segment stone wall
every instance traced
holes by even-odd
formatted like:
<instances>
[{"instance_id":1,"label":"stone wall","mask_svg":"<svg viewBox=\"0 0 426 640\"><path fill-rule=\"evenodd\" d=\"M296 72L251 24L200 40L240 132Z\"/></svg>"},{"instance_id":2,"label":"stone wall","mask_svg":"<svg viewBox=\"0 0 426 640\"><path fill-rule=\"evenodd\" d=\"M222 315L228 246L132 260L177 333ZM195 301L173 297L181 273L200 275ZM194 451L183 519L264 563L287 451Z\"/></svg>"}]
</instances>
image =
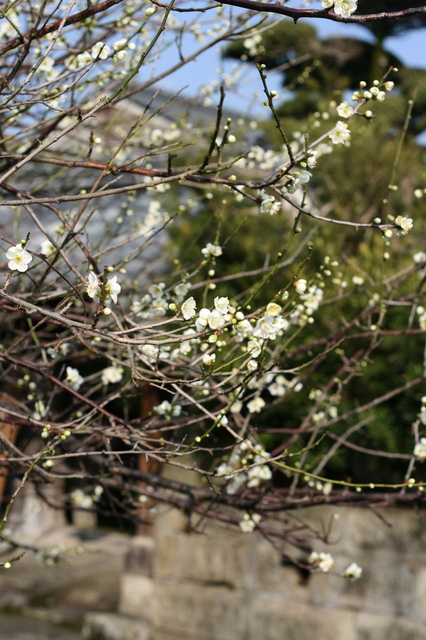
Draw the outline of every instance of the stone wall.
<instances>
[{"instance_id":1,"label":"stone wall","mask_svg":"<svg viewBox=\"0 0 426 640\"><path fill-rule=\"evenodd\" d=\"M187 533L185 517L170 509L157 519L154 542L141 538L134 539L122 579L120 612L140 619L140 634L152 640L426 640L426 525L414 511L393 508L384 511L389 527L371 511L342 508L333 528L332 546L314 540L315 550L331 552L335 560L333 569L340 574L353 560L363 567L363 575L359 581L350 582L335 574L315 574L307 577L293 566L282 564L279 554L258 533L246 534L209 523L203 534ZM313 523L328 522L335 510L324 506L303 512Z\"/></svg>"}]
</instances>

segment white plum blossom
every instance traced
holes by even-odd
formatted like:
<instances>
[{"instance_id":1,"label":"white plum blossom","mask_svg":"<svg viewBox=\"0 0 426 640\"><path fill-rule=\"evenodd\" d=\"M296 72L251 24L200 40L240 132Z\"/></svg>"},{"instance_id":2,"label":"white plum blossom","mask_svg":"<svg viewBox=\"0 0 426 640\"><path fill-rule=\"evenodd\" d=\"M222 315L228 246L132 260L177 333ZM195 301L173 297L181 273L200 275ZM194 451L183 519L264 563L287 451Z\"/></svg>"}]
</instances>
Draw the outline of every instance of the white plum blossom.
<instances>
[{"instance_id":1,"label":"white plum blossom","mask_svg":"<svg viewBox=\"0 0 426 640\"><path fill-rule=\"evenodd\" d=\"M272 317L274 317L278 315L281 311L282 310L281 306L275 303L272 302L267 305L266 312L266 314Z\"/></svg>"},{"instance_id":2,"label":"white plum blossom","mask_svg":"<svg viewBox=\"0 0 426 640\"><path fill-rule=\"evenodd\" d=\"M239 526L244 533L252 533L257 525L261 521L261 516L258 514L253 514L251 517L249 514L245 514L242 521L239 524Z\"/></svg>"},{"instance_id":3,"label":"white plum blossom","mask_svg":"<svg viewBox=\"0 0 426 640\"><path fill-rule=\"evenodd\" d=\"M140 349L141 353L147 357L150 361L151 362L155 362L159 353L159 348L151 344L146 344L140 347Z\"/></svg>"},{"instance_id":4,"label":"white plum blossom","mask_svg":"<svg viewBox=\"0 0 426 640\"><path fill-rule=\"evenodd\" d=\"M168 307L168 305L167 301L162 298L157 298L153 300L151 308L151 314L155 316L161 317L165 315L167 311Z\"/></svg>"},{"instance_id":5,"label":"white plum blossom","mask_svg":"<svg viewBox=\"0 0 426 640\"><path fill-rule=\"evenodd\" d=\"M230 312L229 311L229 302L228 297L216 297L214 300L214 305L216 310L220 313L224 315L225 315Z\"/></svg>"},{"instance_id":6,"label":"white plum blossom","mask_svg":"<svg viewBox=\"0 0 426 640\"><path fill-rule=\"evenodd\" d=\"M47 239L45 239L41 244L40 248L40 252L48 257L54 253L55 249L54 245Z\"/></svg>"},{"instance_id":7,"label":"white plum blossom","mask_svg":"<svg viewBox=\"0 0 426 640\"><path fill-rule=\"evenodd\" d=\"M313 169L316 165L317 159L317 155L318 153L319 152L310 150L309 152L309 156L307 160L307 162L308 168Z\"/></svg>"},{"instance_id":8,"label":"white plum blossom","mask_svg":"<svg viewBox=\"0 0 426 640\"><path fill-rule=\"evenodd\" d=\"M306 290L307 284L307 283L306 279L298 279L294 284L296 291L299 294L304 294Z\"/></svg>"},{"instance_id":9,"label":"white plum blossom","mask_svg":"<svg viewBox=\"0 0 426 640\"><path fill-rule=\"evenodd\" d=\"M171 414L172 408L172 406L170 402L165 400L161 404L154 407L154 412L158 414L159 415L166 415Z\"/></svg>"},{"instance_id":10,"label":"white plum blossom","mask_svg":"<svg viewBox=\"0 0 426 640\"><path fill-rule=\"evenodd\" d=\"M180 415L182 407L179 404L173 405L168 401L166 400L161 403L161 404L154 407L154 412L158 415L170 416L177 417Z\"/></svg>"},{"instance_id":11,"label":"white plum blossom","mask_svg":"<svg viewBox=\"0 0 426 640\"><path fill-rule=\"evenodd\" d=\"M426 396L423 396L422 399L422 405L419 416L420 420L423 425L426 425ZM422 309L423 314L425 310L422 307Z\"/></svg>"},{"instance_id":12,"label":"white plum blossom","mask_svg":"<svg viewBox=\"0 0 426 640\"><path fill-rule=\"evenodd\" d=\"M399 215L395 220L395 224L402 229L401 234L402 235L406 235L413 227L413 220L410 218L403 216Z\"/></svg>"},{"instance_id":13,"label":"white plum blossom","mask_svg":"<svg viewBox=\"0 0 426 640\"><path fill-rule=\"evenodd\" d=\"M43 419L47 413L47 409L44 404L41 400L39 400L35 402L35 409L32 415L32 418L39 421Z\"/></svg>"},{"instance_id":14,"label":"white plum blossom","mask_svg":"<svg viewBox=\"0 0 426 640\"><path fill-rule=\"evenodd\" d=\"M232 480L226 487L227 494L235 494L246 482L248 488L257 487L262 483L271 479L272 473L268 465L263 462L271 456L263 448L260 444L253 445L250 440L245 440L235 447L228 461L220 464L216 470L217 475ZM253 460L256 466L253 466L246 471L245 470L248 461L247 456L247 451L251 451L255 454ZM232 473L238 471L237 475ZM257 522L259 520L253 519Z\"/></svg>"},{"instance_id":15,"label":"white plum blossom","mask_svg":"<svg viewBox=\"0 0 426 640\"><path fill-rule=\"evenodd\" d=\"M100 290L99 283L97 277L94 272L90 271L88 277L88 284L86 288L86 291L90 298L94 298L98 295Z\"/></svg>"},{"instance_id":16,"label":"white plum blossom","mask_svg":"<svg viewBox=\"0 0 426 640\"><path fill-rule=\"evenodd\" d=\"M230 411L232 413L240 413L243 407L243 403L239 400L238 400L231 406Z\"/></svg>"},{"instance_id":17,"label":"white plum blossom","mask_svg":"<svg viewBox=\"0 0 426 640\"><path fill-rule=\"evenodd\" d=\"M292 194L309 182L312 174L306 170L300 170L296 172L296 176L290 175L291 182L288 183L286 187L283 188L283 193L287 192Z\"/></svg>"},{"instance_id":18,"label":"white plum blossom","mask_svg":"<svg viewBox=\"0 0 426 640\"><path fill-rule=\"evenodd\" d=\"M261 202L259 206L259 212L262 214L267 214L274 215L280 211L281 207L281 203L277 202L275 198L271 195L267 195L263 189L257 191L257 195L261 198Z\"/></svg>"},{"instance_id":19,"label":"white plum blossom","mask_svg":"<svg viewBox=\"0 0 426 640\"><path fill-rule=\"evenodd\" d=\"M325 8L331 8L334 4L334 11L336 15L340 15L345 18L347 18L357 10L357 0L322 0L322 6Z\"/></svg>"},{"instance_id":20,"label":"white plum blossom","mask_svg":"<svg viewBox=\"0 0 426 640\"><path fill-rule=\"evenodd\" d=\"M257 358L261 353L261 347L260 343L256 340L252 340L250 341L249 341L247 346L247 350L251 355L253 358Z\"/></svg>"},{"instance_id":21,"label":"white plum blossom","mask_svg":"<svg viewBox=\"0 0 426 640\"><path fill-rule=\"evenodd\" d=\"M323 494L327 496L331 494L333 486L334 485L330 482L325 482L322 488L322 490Z\"/></svg>"},{"instance_id":22,"label":"white plum blossom","mask_svg":"<svg viewBox=\"0 0 426 640\"><path fill-rule=\"evenodd\" d=\"M207 353L203 355L203 362L206 366L210 366L213 365L216 359L216 355L214 354L207 354Z\"/></svg>"},{"instance_id":23,"label":"white plum blossom","mask_svg":"<svg viewBox=\"0 0 426 640\"><path fill-rule=\"evenodd\" d=\"M205 257L213 256L216 257L222 255L222 249L221 247L217 245L213 245L212 243L208 243L205 248L204 247L201 251Z\"/></svg>"},{"instance_id":24,"label":"white plum blossom","mask_svg":"<svg viewBox=\"0 0 426 640\"><path fill-rule=\"evenodd\" d=\"M95 59L99 57L99 59L103 60L107 59L109 55L111 50L110 47L102 42L97 42L92 46L91 51L91 55L93 59Z\"/></svg>"},{"instance_id":25,"label":"white plum blossom","mask_svg":"<svg viewBox=\"0 0 426 640\"><path fill-rule=\"evenodd\" d=\"M261 466L252 467L248 472L248 478L247 487L252 488L258 486L263 482L269 481L272 477L272 473L270 468L266 465L259 465Z\"/></svg>"},{"instance_id":26,"label":"white plum blossom","mask_svg":"<svg viewBox=\"0 0 426 640\"><path fill-rule=\"evenodd\" d=\"M66 369L66 374L65 383L73 389L77 391L83 383L84 379L76 368L68 367Z\"/></svg>"},{"instance_id":27,"label":"white plum blossom","mask_svg":"<svg viewBox=\"0 0 426 640\"><path fill-rule=\"evenodd\" d=\"M422 437L419 442L415 445L413 455L422 461L426 460L426 438Z\"/></svg>"},{"instance_id":28,"label":"white plum blossom","mask_svg":"<svg viewBox=\"0 0 426 640\"><path fill-rule=\"evenodd\" d=\"M102 382L105 386L109 383L115 384L121 381L123 377L123 368L112 365L102 370Z\"/></svg>"},{"instance_id":29,"label":"white plum blossom","mask_svg":"<svg viewBox=\"0 0 426 640\"><path fill-rule=\"evenodd\" d=\"M226 320L223 314L215 309L215 310L209 313L208 319L208 323L211 329L216 330L218 330L222 328L226 322Z\"/></svg>"},{"instance_id":30,"label":"white plum blossom","mask_svg":"<svg viewBox=\"0 0 426 640\"><path fill-rule=\"evenodd\" d=\"M311 285L306 293L300 295L300 299L303 300L303 304L305 308L307 315L311 316L318 308L323 298L324 293L322 289L316 285Z\"/></svg>"},{"instance_id":31,"label":"white plum blossom","mask_svg":"<svg viewBox=\"0 0 426 640\"><path fill-rule=\"evenodd\" d=\"M185 320L188 320L194 317L196 313L196 303L194 298L190 297L182 304L181 311L183 316Z\"/></svg>"},{"instance_id":32,"label":"white plum blossom","mask_svg":"<svg viewBox=\"0 0 426 640\"><path fill-rule=\"evenodd\" d=\"M236 329L239 341L240 340L241 340L248 337L252 334L253 334L253 328L249 320L245 319L244 319L236 325Z\"/></svg>"},{"instance_id":33,"label":"white plum blossom","mask_svg":"<svg viewBox=\"0 0 426 640\"><path fill-rule=\"evenodd\" d=\"M243 473L239 473L241 474L234 475L230 483L226 488L226 492L230 495L234 495L242 485L244 485L247 480L247 475Z\"/></svg>"},{"instance_id":34,"label":"white plum blossom","mask_svg":"<svg viewBox=\"0 0 426 640\"><path fill-rule=\"evenodd\" d=\"M330 132L329 137L333 144L342 144L348 141L350 137L350 131L347 124L341 121L338 121L334 129Z\"/></svg>"},{"instance_id":35,"label":"white plum blossom","mask_svg":"<svg viewBox=\"0 0 426 640\"><path fill-rule=\"evenodd\" d=\"M149 293L154 299L163 297L162 296L165 288L165 283L163 282L158 283L160 284L154 284L149 287L148 291Z\"/></svg>"},{"instance_id":36,"label":"white plum blossom","mask_svg":"<svg viewBox=\"0 0 426 640\"><path fill-rule=\"evenodd\" d=\"M225 476L233 472L234 468L225 462L223 462L218 466L216 470L216 474L218 477Z\"/></svg>"},{"instance_id":37,"label":"white plum blossom","mask_svg":"<svg viewBox=\"0 0 426 640\"><path fill-rule=\"evenodd\" d=\"M271 384L268 388L269 393L274 396L277 397L281 397L285 395L286 391L286 386L279 384L276 380L275 382Z\"/></svg>"},{"instance_id":38,"label":"white plum blossom","mask_svg":"<svg viewBox=\"0 0 426 640\"><path fill-rule=\"evenodd\" d=\"M364 282L364 278L360 276L355 275L352 277L352 281L354 285L358 286L362 286Z\"/></svg>"},{"instance_id":39,"label":"white plum blossom","mask_svg":"<svg viewBox=\"0 0 426 640\"><path fill-rule=\"evenodd\" d=\"M421 263L426 262L426 253L419 251L421 252L417 252L413 257L413 260L417 263Z\"/></svg>"},{"instance_id":40,"label":"white plum blossom","mask_svg":"<svg viewBox=\"0 0 426 640\"><path fill-rule=\"evenodd\" d=\"M362 569L357 563L353 562L346 568L344 572L344 576L348 579L352 581L354 581L360 578L362 573Z\"/></svg>"},{"instance_id":41,"label":"white plum blossom","mask_svg":"<svg viewBox=\"0 0 426 640\"><path fill-rule=\"evenodd\" d=\"M121 287L117 281L117 275L112 278L108 278L107 282L105 286L105 291L109 296L116 305L117 303L118 295L121 291ZM106 304L110 302L108 298L105 302Z\"/></svg>"},{"instance_id":42,"label":"white plum blossom","mask_svg":"<svg viewBox=\"0 0 426 640\"><path fill-rule=\"evenodd\" d=\"M258 364L256 360L252 359L247 363L247 367L250 373L254 371L258 368Z\"/></svg>"},{"instance_id":43,"label":"white plum blossom","mask_svg":"<svg viewBox=\"0 0 426 640\"><path fill-rule=\"evenodd\" d=\"M253 57L257 55L258 51L258 46L261 42L263 37L259 34L254 34L250 37L245 39L243 42L244 47L248 50L249 54L249 55Z\"/></svg>"},{"instance_id":44,"label":"white plum blossom","mask_svg":"<svg viewBox=\"0 0 426 640\"><path fill-rule=\"evenodd\" d=\"M254 399L247 403L247 408L250 413L260 413L265 406L266 404L264 400L260 397L256 398L254 398Z\"/></svg>"},{"instance_id":45,"label":"white plum blossom","mask_svg":"<svg viewBox=\"0 0 426 640\"><path fill-rule=\"evenodd\" d=\"M73 502L79 506L84 509L88 509L92 507L93 503L91 496L85 495L83 491L79 489L75 489L70 495Z\"/></svg>"},{"instance_id":46,"label":"white plum blossom","mask_svg":"<svg viewBox=\"0 0 426 640\"><path fill-rule=\"evenodd\" d=\"M274 323L274 319L268 315L259 319L253 332L253 336L257 338L268 339L275 340L278 329Z\"/></svg>"},{"instance_id":47,"label":"white plum blossom","mask_svg":"<svg viewBox=\"0 0 426 640\"><path fill-rule=\"evenodd\" d=\"M196 321L196 329L198 333L199 333L203 332L206 328L208 323L208 319L210 314L210 310L206 308L204 308L199 311L199 316Z\"/></svg>"},{"instance_id":48,"label":"white plum blossom","mask_svg":"<svg viewBox=\"0 0 426 640\"><path fill-rule=\"evenodd\" d=\"M33 258L29 252L22 246L22 243L21 243L11 248L6 252L6 256L9 260L8 264L8 268L13 271L17 270L22 273L26 271L30 262L31 262Z\"/></svg>"},{"instance_id":49,"label":"white plum blossom","mask_svg":"<svg viewBox=\"0 0 426 640\"><path fill-rule=\"evenodd\" d=\"M189 340L185 340L187 341L182 342L179 349L179 353L180 353L183 355L188 355L190 354L192 350L192 346L190 341Z\"/></svg>"},{"instance_id":50,"label":"white plum blossom","mask_svg":"<svg viewBox=\"0 0 426 640\"><path fill-rule=\"evenodd\" d=\"M273 324L277 332L284 331L288 329L290 325L289 321L285 318L281 316L277 316L279 317L274 318L274 322Z\"/></svg>"},{"instance_id":51,"label":"white plum blossom","mask_svg":"<svg viewBox=\"0 0 426 640\"><path fill-rule=\"evenodd\" d=\"M329 571L334 564L334 560L330 554L322 552L318 554L318 553L314 551L309 555L308 562L311 564L315 564L320 571L325 573Z\"/></svg>"},{"instance_id":52,"label":"white plum blossom","mask_svg":"<svg viewBox=\"0 0 426 640\"><path fill-rule=\"evenodd\" d=\"M340 117L344 118L348 118L352 116L354 112L354 108L349 105L348 105L347 101L343 101L340 105L337 106L337 112Z\"/></svg>"},{"instance_id":53,"label":"white plum blossom","mask_svg":"<svg viewBox=\"0 0 426 640\"><path fill-rule=\"evenodd\" d=\"M127 41L126 37L122 39L118 40L113 44L113 47L114 51L118 51L126 47Z\"/></svg>"},{"instance_id":54,"label":"white plum blossom","mask_svg":"<svg viewBox=\"0 0 426 640\"><path fill-rule=\"evenodd\" d=\"M182 300L186 295L190 289L190 285L184 282L183 282L174 287L174 292L178 300Z\"/></svg>"}]
</instances>

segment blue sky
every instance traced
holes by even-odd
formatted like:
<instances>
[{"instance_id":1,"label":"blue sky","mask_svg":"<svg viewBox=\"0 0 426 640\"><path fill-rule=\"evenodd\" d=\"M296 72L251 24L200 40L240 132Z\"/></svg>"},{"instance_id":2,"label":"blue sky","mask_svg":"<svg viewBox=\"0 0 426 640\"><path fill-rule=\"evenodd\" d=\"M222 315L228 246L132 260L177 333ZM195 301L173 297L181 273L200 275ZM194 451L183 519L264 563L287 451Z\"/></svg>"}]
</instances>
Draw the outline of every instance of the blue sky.
<instances>
[{"instance_id":1,"label":"blue sky","mask_svg":"<svg viewBox=\"0 0 426 640\"><path fill-rule=\"evenodd\" d=\"M219 50L212 50L205 53L196 60L161 83L164 88L176 91L187 85L186 95L198 95L200 86L218 79L218 67L222 68L229 74L235 61L221 60ZM426 28L416 30L412 30L401 36L389 38L385 41L385 47L394 54L407 66L426 68ZM259 98L254 105L249 98L255 89L261 90L260 82L257 71L250 65L245 65L244 72L245 97L238 97L228 90L225 104L229 109L244 112L249 108L251 115L261 115L263 99ZM309 24L315 26L321 38L339 35L347 37L355 37L372 41L373 37L370 31L361 26L340 24L326 20L309 20ZM268 82L270 89L275 89L280 96L284 96L281 84L281 75L269 72L268 77ZM186 54L196 50L200 45L196 43L191 44L187 41L184 49ZM166 68L171 60L158 60L157 72ZM218 98L212 97L215 102Z\"/></svg>"}]
</instances>

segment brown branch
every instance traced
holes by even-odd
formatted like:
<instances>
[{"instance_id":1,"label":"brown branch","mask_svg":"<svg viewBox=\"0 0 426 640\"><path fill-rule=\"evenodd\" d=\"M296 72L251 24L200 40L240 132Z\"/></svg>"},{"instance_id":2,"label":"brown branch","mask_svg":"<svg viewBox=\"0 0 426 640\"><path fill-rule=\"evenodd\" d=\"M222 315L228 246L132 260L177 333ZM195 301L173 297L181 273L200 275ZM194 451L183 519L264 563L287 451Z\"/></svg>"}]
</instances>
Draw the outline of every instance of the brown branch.
<instances>
[{"instance_id":1,"label":"brown branch","mask_svg":"<svg viewBox=\"0 0 426 640\"><path fill-rule=\"evenodd\" d=\"M338 15L332 10L297 9L283 6L280 4L266 4L249 0L222 0L221 4L224 4L244 8L256 12L274 13L292 18L295 23L302 18L320 18L343 23L361 24L386 20L398 20L409 17L426 13L426 5L422 7L415 7L403 10L391 12L382 12L374 14L356 15L352 15L346 18Z\"/></svg>"},{"instance_id":2,"label":"brown branch","mask_svg":"<svg viewBox=\"0 0 426 640\"><path fill-rule=\"evenodd\" d=\"M0 56L9 51L19 46L30 38L33 40L40 38L59 28L62 22L62 18L35 31L32 29L23 37L17 37L5 43L0 49ZM88 8L69 17L65 22L65 26L78 23L85 20L93 15L103 12L116 5L121 3L124 0L107 0L97 5L90 4Z\"/></svg>"}]
</instances>

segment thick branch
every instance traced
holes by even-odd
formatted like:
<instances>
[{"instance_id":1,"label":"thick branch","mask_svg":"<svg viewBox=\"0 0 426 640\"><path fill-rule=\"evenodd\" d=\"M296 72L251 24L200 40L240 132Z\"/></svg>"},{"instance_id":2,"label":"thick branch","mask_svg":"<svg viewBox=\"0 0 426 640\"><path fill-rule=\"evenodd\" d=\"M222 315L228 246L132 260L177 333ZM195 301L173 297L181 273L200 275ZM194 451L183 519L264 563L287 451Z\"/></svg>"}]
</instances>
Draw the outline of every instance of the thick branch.
<instances>
[{"instance_id":1,"label":"thick branch","mask_svg":"<svg viewBox=\"0 0 426 640\"><path fill-rule=\"evenodd\" d=\"M266 4L249 0L223 0L222 4L241 7L256 12L276 13L282 15L292 18L295 23L302 18L321 18L331 20L336 22L362 24L369 22L374 22L386 20L398 20L409 17L426 13L426 6L409 8L404 10L392 12L382 12L374 14L356 15L352 15L346 18L336 14L333 10L328 10L297 9L283 6L280 4Z\"/></svg>"}]
</instances>

